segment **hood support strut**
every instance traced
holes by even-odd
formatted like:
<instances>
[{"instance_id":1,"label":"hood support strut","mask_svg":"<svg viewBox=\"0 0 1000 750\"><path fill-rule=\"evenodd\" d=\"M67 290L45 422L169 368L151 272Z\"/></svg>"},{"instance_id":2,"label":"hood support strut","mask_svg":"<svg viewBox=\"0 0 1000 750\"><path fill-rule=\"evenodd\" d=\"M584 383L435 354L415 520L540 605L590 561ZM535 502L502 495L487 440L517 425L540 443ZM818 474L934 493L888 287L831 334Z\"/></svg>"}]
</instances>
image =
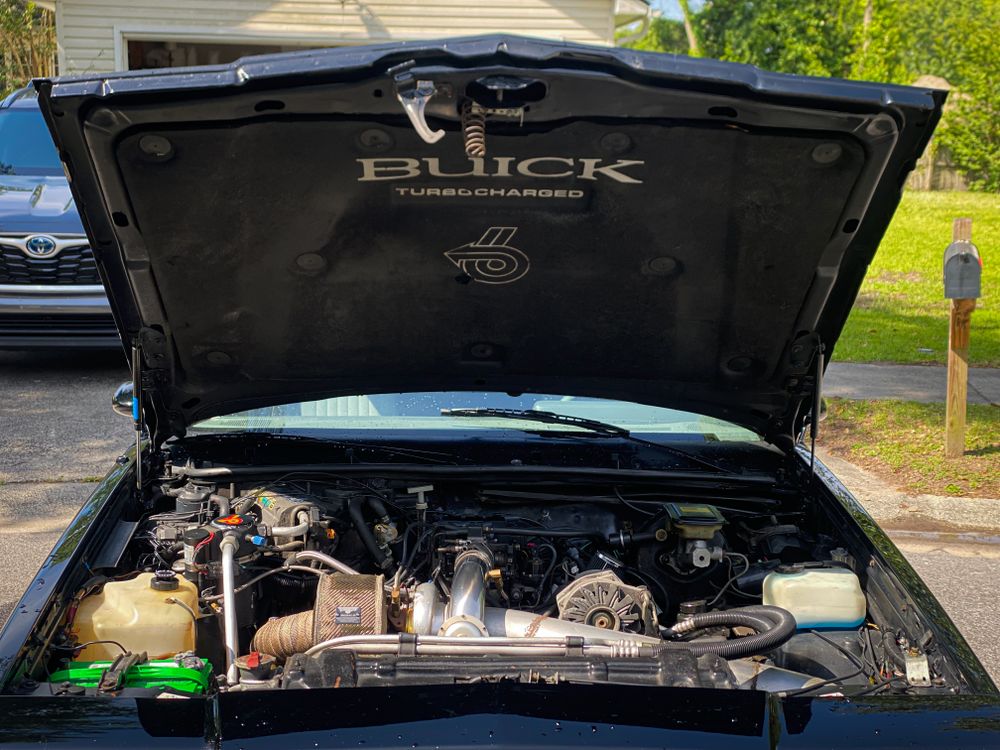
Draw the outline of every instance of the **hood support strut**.
<instances>
[{"instance_id":1,"label":"hood support strut","mask_svg":"<svg viewBox=\"0 0 1000 750\"><path fill-rule=\"evenodd\" d=\"M143 486L142 463L142 432L143 428L142 409L141 349L137 339L133 344L131 351L131 370L133 384L132 415L135 434L136 462L136 488L141 492Z\"/></svg>"},{"instance_id":2,"label":"hood support strut","mask_svg":"<svg viewBox=\"0 0 1000 750\"><path fill-rule=\"evenodd\" d=\"M814 477L816 446L822 403L822 382L824 373L825 355L825 346L818 340L814 360L814 384L810 425L811 450L810 457L810 478Z\"/></svg>"}]
</instances>

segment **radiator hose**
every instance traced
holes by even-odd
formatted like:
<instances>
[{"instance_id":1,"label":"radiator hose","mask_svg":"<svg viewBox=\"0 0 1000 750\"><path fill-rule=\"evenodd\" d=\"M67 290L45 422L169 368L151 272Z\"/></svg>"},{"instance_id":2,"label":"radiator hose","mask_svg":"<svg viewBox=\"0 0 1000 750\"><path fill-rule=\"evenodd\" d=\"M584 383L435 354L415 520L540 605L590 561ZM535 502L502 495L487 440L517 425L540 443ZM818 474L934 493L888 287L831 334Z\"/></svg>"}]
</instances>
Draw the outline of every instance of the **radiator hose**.
<instances>
[{"instance_id":1,"label":"radiator hose","mask_svg":"<svg viewBox=\"0 0 1000 750\"><path fill-rule=\"evenodd\" d=\"M726 659L742 658L767 652L783 644L795 634L797 624L791 613L779 607L764 605L760 605L717 612L693 614L667 631L667 636L677 636L697 630L714 627L746 627L754 630L756 634L732 640L700 642L669 642L655 648L662 650L682 648L688 650L694 655L713 654Z\"/></svg>"}]
</instances>

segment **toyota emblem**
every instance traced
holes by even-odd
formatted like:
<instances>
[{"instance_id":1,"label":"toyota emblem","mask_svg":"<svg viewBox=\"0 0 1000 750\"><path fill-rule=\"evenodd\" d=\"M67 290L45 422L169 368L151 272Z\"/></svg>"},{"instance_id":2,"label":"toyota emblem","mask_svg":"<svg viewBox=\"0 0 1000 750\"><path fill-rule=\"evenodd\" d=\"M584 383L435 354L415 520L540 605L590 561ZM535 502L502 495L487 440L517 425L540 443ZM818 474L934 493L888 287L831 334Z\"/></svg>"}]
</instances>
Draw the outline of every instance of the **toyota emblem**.
<instances>
[{"instance_id":1,"label":"toyota emblem","mask_svg":"<svg viewBox=\"0 0 1000 750\"><path fill-rule=\"evenodd\" d=\"M51 257L57 253L59 248L57 242L53 237L46 235L34 235L26 239L24 246L26 253L29 257L36 258L47 258Z\"/></svg>"}]
</instances>

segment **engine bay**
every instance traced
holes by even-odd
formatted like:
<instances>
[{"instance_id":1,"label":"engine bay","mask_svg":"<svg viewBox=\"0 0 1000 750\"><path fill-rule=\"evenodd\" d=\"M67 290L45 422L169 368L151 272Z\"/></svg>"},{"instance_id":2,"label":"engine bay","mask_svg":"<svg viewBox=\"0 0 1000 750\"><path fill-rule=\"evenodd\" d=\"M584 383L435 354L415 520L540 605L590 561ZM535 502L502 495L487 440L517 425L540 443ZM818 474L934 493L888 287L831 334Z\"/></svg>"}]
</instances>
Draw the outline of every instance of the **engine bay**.
<instances>
[{"instance_id":1,"label":"engine bay","mask_svg":"<svg viewBox=\"0 0 1000 750\"><path fill-rule=\"evenodd\" d=\"M653 487L558 481L544 483L449 480L421 484L404 478L303 473L226 483L181 474L161 480L114 567L99 570L76 591L44 656L46 679L35 689L46 694L128 694L130 690L187 696L214 692L499 682L584 683L764 690L790 696L948 689L947 671L929 636L919 640L885 616L891 606L871 600L856 554L808 509L768 497L684 497Z\"/></svg>"}]
</instances>

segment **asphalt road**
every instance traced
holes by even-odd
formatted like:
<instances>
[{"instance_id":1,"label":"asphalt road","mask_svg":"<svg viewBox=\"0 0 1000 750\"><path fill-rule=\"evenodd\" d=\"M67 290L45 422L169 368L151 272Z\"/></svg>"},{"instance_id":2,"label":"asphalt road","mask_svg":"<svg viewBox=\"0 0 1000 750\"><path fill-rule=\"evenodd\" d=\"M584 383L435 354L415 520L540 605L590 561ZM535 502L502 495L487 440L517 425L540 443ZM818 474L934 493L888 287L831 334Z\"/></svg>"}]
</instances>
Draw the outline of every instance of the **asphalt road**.
<instances>
[{"instance_id":1,"label":"asphalt road","mask_svg":"<svg viewBox=\"0 0 1000 750\"><path fill-rule=\"evenodd\" d=\"M128 378L122 354L37 354L0 352L0 572L0 621L4 621L62 531L89 493L132 439L131 422L111 412L110 399L115 387ZM994 635L1000 597L1000 545L956 544L903 535L895 540L944 606L996 680L1000 683L1000 643Z\"/></svg>"},{"instance_id":2,"label":"asphalt road","mask_svg":"<svg viewBox=\"0 0 1000 750\"><path fill-rule=\"evenodd\" d=\"M132 437L131 422L110 411L112 391L129 377L123 353L22 353L0 352L0 572L0 620L4 620L74 514Z\"/></svg>"}]
</instances>

